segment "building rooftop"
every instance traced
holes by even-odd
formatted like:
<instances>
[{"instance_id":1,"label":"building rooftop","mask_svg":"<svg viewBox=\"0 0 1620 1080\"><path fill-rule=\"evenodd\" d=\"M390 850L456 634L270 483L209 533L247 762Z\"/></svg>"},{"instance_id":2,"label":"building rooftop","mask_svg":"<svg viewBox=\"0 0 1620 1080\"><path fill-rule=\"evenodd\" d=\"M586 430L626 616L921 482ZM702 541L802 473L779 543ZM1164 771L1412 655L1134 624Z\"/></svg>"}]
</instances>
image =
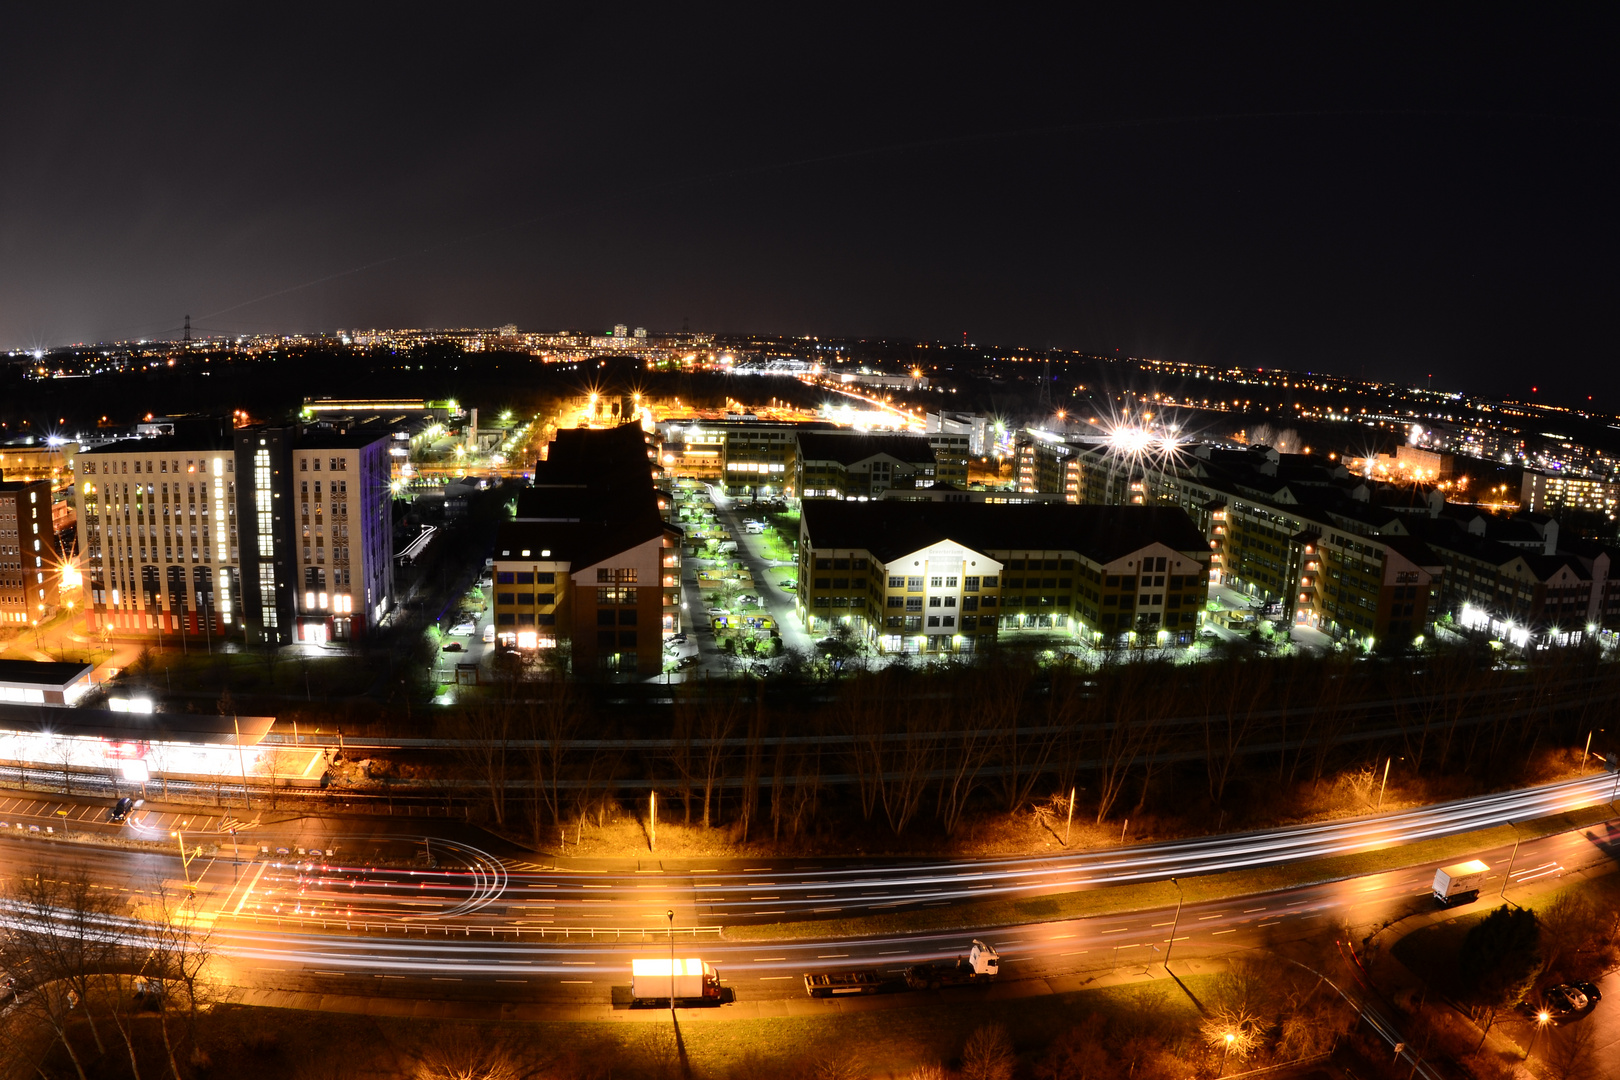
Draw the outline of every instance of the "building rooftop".
<instances>
[{"instance_id":1,"label":"building rooftop","mask_svg":"<svg viewBox=\"0 0 1620 1080\"><path fill-rule=\"evenodd\" d=\"M49 662L9 659L0 659L0 683L15 686L31 686L63 688L88 675L93 669L92 665L73 662Z\"/></svg>"},{"instance_id":2,"label":"building rooftop","mask_svg":"<svg viewBox=\"0 0 1620 1080\"><path fill-rule=\"evenodd\" d=\"M880 455L888 455L903 462L930 464L935 461L935 453L926 436L918 434L902 434L856 435L814 431L809 431L798 434L800 460L831 460L847 466Z\"/></svg>"},{"instance_id":3,"label":"building rooftop","mask_svg":"<svg viewBox=\"0 0 1620 1080\"><path fill-rule=\"evenodd\" d=\"M1158 541L1178 551L1208 553L1208 543L1183 510L1175 507L907 502L861 502L808 500L803 505L803 527L815 548L867 549L884 562L947 539L979 551L1073 551L1104 563Z\"/></svg>"}]
</instances>

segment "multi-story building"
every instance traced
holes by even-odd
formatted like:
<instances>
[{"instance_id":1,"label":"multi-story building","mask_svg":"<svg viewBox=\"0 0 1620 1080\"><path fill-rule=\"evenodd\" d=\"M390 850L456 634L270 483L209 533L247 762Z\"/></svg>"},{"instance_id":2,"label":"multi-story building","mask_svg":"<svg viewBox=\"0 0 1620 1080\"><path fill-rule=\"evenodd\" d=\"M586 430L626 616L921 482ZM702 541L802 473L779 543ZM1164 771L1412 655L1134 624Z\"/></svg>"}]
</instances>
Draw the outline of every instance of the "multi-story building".
<instances>
[{"instance_id":1,"label":"multi-story building","mask_svg":"<svg viewBox=\"0 0 1620 1080\"><path fill-rule=\"evenodd\" d=\"M55 611L58 603L61 571L61 560L52 518L51 480L0 480L0 623L30 624L44 619Z\"/></svg>"},{"instance_id":2,"label":"multi-story building","mask_svg":"<svg viewBox=\"0 0 1620 1080\"><path fill-rule=\"evenodd\" d=\"M663 640L680 629L680 529L665 522L666 498L656 485L660 474L652 459L654 453L639 425L628 424L608 430L561 430L536 470L533 487L520 495L514 519L500 525L494 559L495 620L498 639L523 651L550 650L578 675L593 672L647 676L661 672Z\"/></svg>"},{"instance_id":3,"label":"multi-story building","mask_svg":"<svg viewBox=\"0 0 1620 1080\"><path fill-rule=\"evenodd\" d=\"M987 415L943 410L939 412L927 412L925 419L925 429L928 434L949 434L967 436L967 454L976 457L981 457L989 453L995 430Z\"/></svg>"},{"instance_id":4,"label":"multi-story building","mask_svg":"<svg viewBox=\"0 0 1620 1080\"><path fill-rule=\"evenodd\" d=\"M964 489L967 485L968 436L948 433L929 435L897 434L868 434L842 430L826 432L803 432L799 435L794 492L802 499L868 500L878 498L891 488L922 488L945 482Z\"/></svg>"},{"instance_id":5,"label":"multi-story building","mask_svg":"<svg viewBox=\"0 0 1620 1080\"><path fill-rule=\"evenodd\" d=\"M1521 479L1520 505L1524 510L1533 513L1546 513L1559 507L1600 513L1612 519L1620 512L1620 482L1558 474L1549 474L1526 469Z\"/></svg>"},{"instance_id":6,"label":"multi-story building","mask_svg":"<svg viewBox=\"0 0 1620 1080\"><path fill-rule=\"evenodd\" d=\"M362 637L392 604L392 543L388 509L388 432L362 427L338 433L328 429L250 428L226 431L195 429L162 438L125 440L81 452L76 461L75 489L82 503L80 538L88 593L87 624L92 631L123 635L175 633L208 637L240 632L248 642L272 644ZM306 504L300 494L316 495L300 466L310 470L317 457L323 464L324 489ZM302 511L305 505L321 507L310 521Z\"/></svg>"},{"instance_id":7,"label":"multi-story building","mask_svg":"<svg viewBox=\"0 0 1620 1080\"><path fill-rule=\"evenodd\" d=\"M1060 631L1087 642L1183 643L1192 640L1207 598L1208 548L1185 514L1165 507L1094 507L1059 504L1013 505L815 500L805 502L801 522L798 609L813 634L846 623L872 640L882 651L973 653L1004 633L1025 630Z\"/></svg>"}]
</instances>

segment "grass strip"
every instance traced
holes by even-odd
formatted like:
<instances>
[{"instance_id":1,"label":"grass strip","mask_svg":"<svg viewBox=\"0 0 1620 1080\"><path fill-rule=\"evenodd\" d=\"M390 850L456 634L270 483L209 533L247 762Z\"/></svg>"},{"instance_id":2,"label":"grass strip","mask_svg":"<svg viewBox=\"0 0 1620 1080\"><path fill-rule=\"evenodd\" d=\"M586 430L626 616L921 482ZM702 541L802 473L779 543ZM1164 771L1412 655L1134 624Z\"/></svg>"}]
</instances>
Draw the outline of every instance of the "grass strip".
<instances>
[{"instance_id":1,"label":"grass strip","mask_svg":"<svg viewBox=\"0 0 1620 1080\"><path fill-rule=\"evenodd\" d=\"M1167 880L1099 887L1057 894L929 907L911 905L893 912L838 919L797 921L727 927L723 936L729 940L780 940L823 939L917 932L979 929L1124 914L1173 906L1178 898L1176 886ZM1468 857L1485 850L1583 828L1608 820L1614 812L1605 804L1543 818L1362 852L1243 870L1210 873L1180 879L1185 903L1194 904L1285 890Z\"/></svg>"}]
</instances>

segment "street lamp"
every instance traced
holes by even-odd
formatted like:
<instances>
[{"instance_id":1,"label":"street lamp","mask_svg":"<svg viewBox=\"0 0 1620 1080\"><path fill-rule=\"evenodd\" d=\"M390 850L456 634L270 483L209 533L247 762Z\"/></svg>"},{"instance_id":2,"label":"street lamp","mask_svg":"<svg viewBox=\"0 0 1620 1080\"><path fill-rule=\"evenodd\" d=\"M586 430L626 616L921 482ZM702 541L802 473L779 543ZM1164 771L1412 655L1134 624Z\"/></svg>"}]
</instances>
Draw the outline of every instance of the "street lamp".
<instances>
[{"instance_id":1,"label":"street lamp","mask_svg":"<svg viewBox=\"0 0 1620 1080\"><path fill-rule=\"evenodd\" d=\"M675 954L673 934L673 920L674 914L672 909L666 911L669 928L670 958L670 1001L672 1025L675 1021L675 1009L676 1005L675 986Z\"/></svg>"},{"instance_id":2,"label":"street lamp","mask_svg":"<svg viewBox=\"0 0 1620 1080\"><path fill-rule=\"evenodd\" d=\"M1228 1056L1236 1038L1234 1033L1228 1031L1224 1036L1224 1043L1222 1060L1218 1075L1223 1075Z\"/></svg>"},{"instance_id":3,"label":"street lamp","mask_svg":"<svg viewBox=\"0 0 1620 1080\"><path fill-rule=\"evenodd\" d=\"M1534 1048L1537 1037L1542 1029L1546 1027L1552 1018L1548 1010L1543 1009L1538 1012L1536 1018L1537 1023L1532 1032L1532 1038L1523 1058L1527 1061Z\"/></svg>"},{"instance_id":4,"label":"street lamp","mask_svg":"<svg viewBox=\"0 0 1620 1080\"><path fill-rule=\"evenodd\" d=\"M1170 974L1168 963L1179 923L1179 914L1182 906L1183 896L1182 889L1177 879L1173 877L1169 880L1178 888L1178 901L1172 927L1172 932L1165 951L1164 965L1166 972Z\"/></svg>"},{"instance_id":5,"label":"street lamp","mask_svg":"<svg viewBox=\"0 0 1620 1080\"><path fill-rule=\"evenodd\" d=\"M1503 882L1499 898L1505 899L1505 889L1511 877L1513 866L1516 860L1516 852L1522 838L1516 835L1515 842L1507 871L1504 875ZM1514 824L1510 821L1507 823L1511 826Z\"/></svg>"}]
</instances>

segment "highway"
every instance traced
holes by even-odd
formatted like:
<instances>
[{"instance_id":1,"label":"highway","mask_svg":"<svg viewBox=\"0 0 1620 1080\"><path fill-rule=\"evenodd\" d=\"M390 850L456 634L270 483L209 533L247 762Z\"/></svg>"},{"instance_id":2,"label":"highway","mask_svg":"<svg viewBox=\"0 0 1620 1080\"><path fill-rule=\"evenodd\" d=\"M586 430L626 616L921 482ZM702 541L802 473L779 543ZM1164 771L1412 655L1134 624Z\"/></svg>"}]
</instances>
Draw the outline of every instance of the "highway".
<instances>
[{"instance_id":1,"label":"highway","mask_svg":"<svg viewBox=\"0 0 1620 1080\"><path fill-rule=\"evenodd\" d=\"M1370 850L1607 803L1615 785L1612 775L1596 776L1381 815L1343 819L1264 832L1218 835L1171 842L1006 859L961 861L769 860L743 867L698 859L667 864L653 855L595 870L537 864L472 830L452 823L370 817L298 818L261 824L244 810L137 812L125 827L105 823L105 803L0 796L0 835L21 836L30 826L74 829L166 844L221 844L218 856L197 873L210 892L236 884L245 866L261 875L251 894L232 899L234 915L329 923L444 923L479 932L536 933L550 927L662 928L672 908L680 926L716 927L865 915L973 901L1032 896L1237 869L1262 867ZM181 876L177 865L164 873L170 880ZM21 845L37 842L28 832Z\"/></svg>"}]
</instances>

